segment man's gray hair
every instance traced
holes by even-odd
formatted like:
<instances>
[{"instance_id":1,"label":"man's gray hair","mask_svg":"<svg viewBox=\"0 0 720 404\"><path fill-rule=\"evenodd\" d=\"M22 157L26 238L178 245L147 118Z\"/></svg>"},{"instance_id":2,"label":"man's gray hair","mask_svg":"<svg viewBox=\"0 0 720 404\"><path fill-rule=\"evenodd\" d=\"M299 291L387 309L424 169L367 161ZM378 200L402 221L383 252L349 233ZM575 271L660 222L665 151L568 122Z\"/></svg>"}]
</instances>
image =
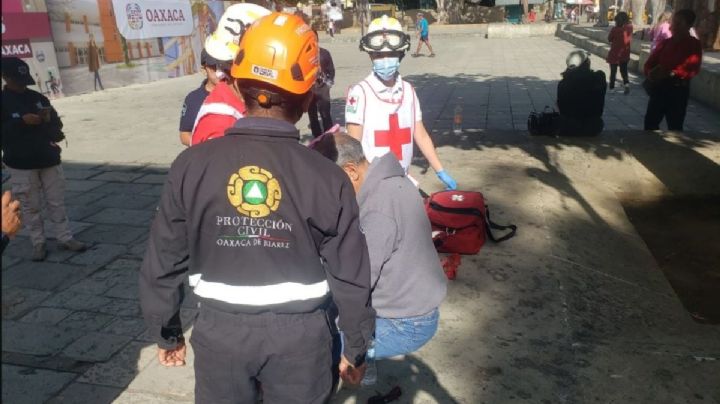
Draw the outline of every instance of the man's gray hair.
<instances>
[{"instance_id":1,"label":"man's gray hair","mask_svg":"<svg viewBox=\"0 0 720 404\"><path fill-rule=\"evenodd\" d=\"M339 166L343 166L347 164L360 164L366 160L363 150L361 142L354 138L348 135L339 133L333 134L328 133L321 136L314 140L308 147L318 152L329 159L333 161Z\"/></svg>"}]
</instances>

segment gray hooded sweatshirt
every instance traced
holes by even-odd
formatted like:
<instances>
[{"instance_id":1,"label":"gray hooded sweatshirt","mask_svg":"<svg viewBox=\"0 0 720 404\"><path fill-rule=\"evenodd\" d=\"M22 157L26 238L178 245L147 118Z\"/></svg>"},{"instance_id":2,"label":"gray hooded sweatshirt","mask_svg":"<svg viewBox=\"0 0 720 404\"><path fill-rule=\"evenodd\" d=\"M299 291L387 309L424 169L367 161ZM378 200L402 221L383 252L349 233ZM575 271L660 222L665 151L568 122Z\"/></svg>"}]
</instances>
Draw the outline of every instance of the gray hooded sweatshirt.
<instances>
[{"instance_id":1,"label":"gray hooded sweatshirt","mask_svg":"<svg viewBox=\"0 0 720 404\"><path fill-rule=\"evenodd\" d=\"M447 281L431 238L431 226L418 190L406 176L400 164L391 152L381 157L374 159L370 166L358 197L360 209L360 225L366 237L370 257L371 271L372 305L380 318L400 318L417 316L429 313L440 305L446 296Z\"/></svg>"}]
</instances>

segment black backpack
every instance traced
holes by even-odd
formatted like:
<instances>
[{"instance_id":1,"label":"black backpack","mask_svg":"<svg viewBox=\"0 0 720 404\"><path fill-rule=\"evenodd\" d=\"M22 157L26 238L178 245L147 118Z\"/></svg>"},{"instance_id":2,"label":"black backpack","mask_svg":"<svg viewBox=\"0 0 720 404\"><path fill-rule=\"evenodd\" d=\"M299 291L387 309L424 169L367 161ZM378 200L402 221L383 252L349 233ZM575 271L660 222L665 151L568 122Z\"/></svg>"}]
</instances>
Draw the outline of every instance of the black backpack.
<instances>
[{"instance_id":1,"label":"black backpack","mask_svg":"<svg viewBox=\"0 0 720 404\"><path fill-rule=\"evenodd\" d=\"M559 130L559 122L560 114L556 111L548 106L541 112L534 110L530 113L527 123L529 133L534 136L550 136L557 135Z\"/></svg>"}]
</instances>

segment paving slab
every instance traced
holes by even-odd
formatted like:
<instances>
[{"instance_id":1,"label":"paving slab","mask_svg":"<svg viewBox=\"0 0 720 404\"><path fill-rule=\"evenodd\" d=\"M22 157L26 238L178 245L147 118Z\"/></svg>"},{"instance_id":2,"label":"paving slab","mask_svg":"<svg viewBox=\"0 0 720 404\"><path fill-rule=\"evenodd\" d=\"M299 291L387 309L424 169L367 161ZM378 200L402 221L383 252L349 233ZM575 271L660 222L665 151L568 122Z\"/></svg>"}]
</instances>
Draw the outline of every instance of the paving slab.
<instances>
[{"instance_id":1,"label":"paving slab","mask_svg":"<svg viewBox=\"0 0 720 404\"><path fill-rule=\"evenodd\" d=\"M93 332L85 335L75 341L64 349L62 353L63 356L78 360L90 362L105 362L128 343L132 339L131 337Z\"/></svg>"},{"instance_id":2,"label":"paving slab","mask_svg":"<svg viewBox=\"0 0 720 404\"><path fill-rule=\"evenodd\" d=\"M114 224L125 224L133 226L150 226L151 222L155 215L153 211L132 209L114 208L106 208L89 217L86 220L93 223Z\"/></svg>"},{"instance_id":3,"label":"paving slab","mask_svg":"<svg viewBox=\"0 0 720 404\"><path fill-rule=\"evenodd\" d=\"M73 329L77 329L90 332L91 331L98 331L112 322L116 318L110 315L99 313L83 311L76 311L63 320L61 324L64 327Z\"/></svg>"},{"instance_id":4,"label":"paving slab","mask_svg":"<svg viewBox=\"0 0 720 404\"><path fill-rule=\"evenodd\" d=\"M124 335L132 337L136 337L145 332L146 328L144 321L140 318L125 318L121 317L117 318L101 330L104 333L119 335Z\"/></svg>"},{"instance_id":5,"label":"paving slab","mask_svg":"<svg viewBox=\"0 0 720 404\"><path fill-rule=\"evenodd\" d=\"M84 404L88 403L97 404L109 404L115 402L116 398L122 393L123 389L119 388L82 383L72 383L50 400L47 404Z\"/></svg>"},{"instance_id":6,"label":"paving slab","mask_svg":"<svg viewBox=\"0 0 720 404\"><path fill-rule=\"evenodd\" d=\"M9 319L16 318L30 311L36 307L52 293L46 291L13 287L3 287L2 292L2 319Z\"/></svg>"},{"instance_id":7,"label":"paving slab","mask_svg":"<svg viewBox=\"0 0 720 404\"><path fill-rule=\"evenodd\" d=\"M128 183L133 181L143 176L143 173L134 172L130 172L114 171L108 170L94 177L93 176L93 180L112 182Z\"/></svg>"},{"instance_id":8,"label":"paving slab","mask_svg":"<svg viewBox=\"0 0 720 404\"><path fill-rule=\"evenodd\" d=\"M150 184L164 184L166 180L167 176L166 174L147 174L133 181L133 182L137 183Z\"/></svg>"},{"instance_id":9,"label":"paving slab","mask_svg":"<svg viewBox=\"0 0 720 404\"><path fill-rule=\"evenodd\" d=\"M35 263L28 262L18 265L2 273L2 281L4 286L8 286L50 291L55 289L62 284L73 279L78 280L83 277L80 267L73 265L62 264L47 262L39 262Z\"/></svg>"},{"instance_id":10,"label":"paving slab","mask_svg":"<svg viewBox=\"0 0 720 404\"><path fill-rule=\"evenodd\" d=\"M112 387L126 388L142 369L143 370L151 361L156 360L157 351L155 346L150 346L146 343L136 342L131 342L107 362L96 364L83 374L77 381L95 385L114 386Z\"/></svg>"},{"instance_id":11,"label":"paving slab","mask_svg":"<svg viewBox=\"0 0 720 404\"><path fill-rule=\"evenodd\" d=\"M142 188L136 192L131 192L128 194L110 192L110 194L95 202L95 205L107 208L138 209L146 209L156 206L160 198L150 195L141 195L142 192L146 192L156 187L143 184L111 184L116 185L141 186Z\"/></svg>"},{"instance_id":12,"label":"paving slab","mask_svg":"<svg viewBox=\"0 0 720 404\"><path fill-rule=\"evenodd\" d=\"M77 375L70 373L8 365L2 364L2 401L6 403L42 403L49 399L59 391Z\"/></svg>"},{"instance_id":13,"label":"paving slab","mask_svg":"<svg viewBox=\"0 0 720 404\"><path fill-rule=\"evenodd\" d=\"M148 231L147 228L122 225L95 224L91 227L76 235L76 238L82 241L89 242L109 244L115 243L118 244L127 244L132 242Z\"/></svg>"},{"instance_id":14,"label":"paving slab","mask_svg":"<svg viewBox=\"0 0 720 404\"><path fill-rule=\"evenodd\" d=\"M119 183L114 182L112 183L106 183L102 186L95 190L98 192L103 192L114 195L130 195L128 196L136 195L151 188L151 185L147 184L141 184ZM123 207L121 206L109 206L100 204L101 206L114 207ZM126 206L124 207L132 208L132 206Z\"/></svg>"},{"instance_id":15,"label":"paving slab","mask_svg":"<svg viewBox=\"0 0 720 404\"><path fill-rule=\"evenodd\" d=\"M96 189L104 185L106 183L101 181L85 180L79 180L67 179L65 182L65 187L67 191L85 192Z\"/></svg>"},{"instance_id":16,"label":"paving slab","mask_svg":"<svg viewBox=\"0 0 720 404\"><path fill-rule=\"evenodd\" d=\"M113 260L127 251L127 247L116 244L96 244L91 246L88 250L74 257L69 260L70 263L86 267L99 268L113 261Z\"/></svg>"},{"instance_id":17,"label":"paving slab","mask_svg":"<svg viewBox=\"0 0 720 404\"><path fill-rule=\"evenodd\" d=\"M29 354L39 356L45 356L54 355L58 353L67 346L82 336L84 332L77 330L67 329L58 327L4 320L2 323L2 348L3 352L11 352Z\"/></svg>"},{"instance_id":18,"label":"paving slab","mask_svg":"<svg viewBox=\"0 0 720 404\"><path fill-rule=\"evenodd\" d=\"M39 307L26 315L19 319L20 322L33 323L45 325L56 325L73 313L73 311L71 310L55 308Z\"/></svg>"}]
</instances>

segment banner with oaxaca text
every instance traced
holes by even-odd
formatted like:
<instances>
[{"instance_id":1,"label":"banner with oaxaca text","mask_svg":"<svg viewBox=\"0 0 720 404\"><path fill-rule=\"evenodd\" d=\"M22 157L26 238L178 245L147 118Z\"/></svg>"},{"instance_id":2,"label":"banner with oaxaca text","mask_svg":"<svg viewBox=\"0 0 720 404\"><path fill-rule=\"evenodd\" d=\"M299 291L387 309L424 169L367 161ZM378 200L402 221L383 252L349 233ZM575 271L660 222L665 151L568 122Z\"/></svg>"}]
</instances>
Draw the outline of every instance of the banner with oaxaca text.
<instances>
[{"instance_id":1,"label":"banner with oaxaca text","mask_svg":"<svg viewBox=\"0 0 720 404\"><path fill-rule=\"evenodd\" d=\"M44 94L50 98L62 97L64 93L53 43L49 19L46 6L44 1L2 0L2 57L17 57L22 59L28 64L31 74L37 83L31 88Z\"/></svg>"},{"instance_id":2,"label":"banner with oaxaca text","mask_svg":"<svg viewBox=\"0 0 720 404\"><path fill-rule=\"evenodd\" d=\"M121 35L127 40L134 40L150 38L190 36L194 28L190 0L175 1L169 0L145 0L141 1L133 0L113 0L116 23Z\"/></svg>"},{"instance_id":3,"label":"banner with oaxaca text","mask_svg":"<svg viewBox=\"0 0 720 404\"><path fill-rule=\"evenodd\" d=\"M224 10L223 1L177 0L46 0L52 33L64 94L77 94L140 83L198 73L200 69L200 54L205 38L213 32Z\"/></svg>"}]
</instances>

